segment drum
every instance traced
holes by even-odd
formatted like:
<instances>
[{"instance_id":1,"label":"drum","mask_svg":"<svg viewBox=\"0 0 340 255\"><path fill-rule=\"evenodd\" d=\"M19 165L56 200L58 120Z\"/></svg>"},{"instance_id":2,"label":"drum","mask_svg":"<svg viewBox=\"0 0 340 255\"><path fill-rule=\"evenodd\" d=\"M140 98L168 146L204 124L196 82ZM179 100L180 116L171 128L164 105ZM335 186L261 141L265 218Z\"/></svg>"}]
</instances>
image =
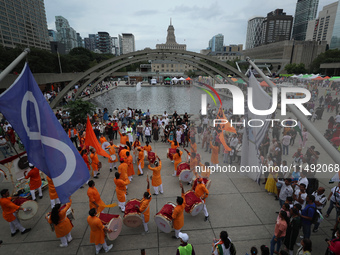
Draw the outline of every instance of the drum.
<instances>
[{"instance_id":1,"label":"drum","mask_svg":"<svg viewBox=\"0 0 340 255\"><path fill-rule=\"evenodd\" d=\"M177 168L177 176L179 176L179 180L183 181L184 182L189 182L191 181L193 176L193 172L191 171L190 170L190 164L185 162L183 162L179 164Z\"/></svg>"},{"instance_id":2,"label":"drum","mask_svg":"<svg viewBox=\"0 0 340 255\"><path fill-rule=\"evenodd\" d=\"M211 180L205 179L207 178L202 178L203 180L203 182L208 190L210 189L211 184ZM196 178L193 184L192 188L194 191L197 185L197 180Z\"/></svg>"},{"instance_id":3,"label":"drum","mask_svg":"<svg viewBox=\"0 0 340 255\"><path fill-rule=\"evenodd\" d=\"M127 226L133 228L139 227L142 223L142 218L138 208L134 207L137 205L139 206L141 202L140 200L136 199L131 199L126 203L124 215L123 219L123 223Z\"/></svg>"},{"instance_id":4,"label":"drum","mask_svg":"<svg viewBox=\"0 0 340 255\"><path fill-rule=\"evenodd\" d=\"M116 155L114 154L112 155L111 156L111 160L114 161L116 160Z\"/></svg>"},{"instance_id":5,"label":"drum","mask_svg":"<svg viewBox=\"0 0 340 255\"><path fill-rule=\"evenodd\" d=\"M175 206L175 204L171 202L168 202L168 203L164 205L160 211L154 216L154 219L158 228L162 231L166 233L170 233L172 229L172 214L174 210Z\"/></svg>"},{"instance_id":6,"label":"drum","mask_svg":"<svg viewBox=\"0 0 340 255\"><path fill-rule=\"evenodd\" d=\"M190 215L195 216L203 209L204 205L204 204L201 199L197 197L193 191L187 191L185 194L185 204L186 202L185 210L186 212L192 214Z\"/></svg>"},{"instance_id":7,"label":"drum","mask_svg":"<svg viewBox=\"0 0 340 255\"><path fill-rule=\"evenodd\" d=\"M120 216L118 215L102 213L100 213L99 218L102 221L103 225L107 225L107 228L111 229L113 231L110 233L107 232L107 236L110 241L115 240L119 235L122 229L122 220Z\"/></svg>"},{"instance_id":8,"label":"drum","mask_svg":"<svg viewBox=\"0 0 340 255\"><path fill-rule=\"evenodd\" d=\"M23 202L20 206L25 210L19 210L18 213L18 218L21 220L28 220L34 217L38 210L38 203L34 201L30 200Z\"/></svg>"},{"instance_id":9,"label":"drum","mask_svg":"<svg viewBox=\"0 0 340 255\"><path fill-rule=\"evenodd\" d=\"M102 149L107 151L109 149L105 149L109 146L110 146L110 143L106 141L106 143L105 141L102 145Z\"/></svg>"},{"instance_id":10,"label":"drum","mask_svg":"<svg viewBox=\"0 0 340 255\"><path fill-rule=\"evenodd\" d=\"M150 163L153 164L156 159L156 154L153 152L148 152L147 156L148 155L147 157Z\"/></svg>"},{"instance_id":11,"label":"drum","mask_svg":"<svg viewBox=\"0 0 340 255\"><path fill-rule=\"evenodd\" d=\"M167 151L167 157L172 161L173 160L173 156L176 152L176 149L169 148Z\"/></svg>"}]
</instances>

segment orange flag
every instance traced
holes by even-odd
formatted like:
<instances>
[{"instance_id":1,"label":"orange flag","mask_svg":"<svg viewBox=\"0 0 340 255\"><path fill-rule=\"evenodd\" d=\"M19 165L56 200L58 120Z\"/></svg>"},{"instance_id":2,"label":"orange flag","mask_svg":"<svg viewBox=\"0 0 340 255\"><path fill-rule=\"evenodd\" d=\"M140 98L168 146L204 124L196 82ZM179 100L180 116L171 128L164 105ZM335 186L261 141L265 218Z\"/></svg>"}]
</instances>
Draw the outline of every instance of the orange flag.
<instances>
[{"instance_id":1,"label":"orange flag","mask_svg":"<svg viewBox=\"0 0 340 255\"><path fill-rule=\"evenodd\" d=\"M97 154L105 157L110 158L110 155L104 150L102 148L98 141L96 136L93 130L89 117L87 117L86 134L85 141L85 145L87 146L91 146L96 149Z\"/></svg>"},{"instance_id":2,"label":"orange flag","mask_svg":"<svg viewBox=\"0 0 340 255\"><path fill-rule=\"evenodd\" d=\"M236 132L235 128L231 125L229 121L225 124L217 124L215 128L219 136L219 138L224 147L227 151L231 151L230 147L227 144L224 138L223 130L225 130L227 132L236 133ZM217 115L217 119L222 119L227 120L227 119L223 111L222 106L221 104Z\"/></svg>"}]
</instances>

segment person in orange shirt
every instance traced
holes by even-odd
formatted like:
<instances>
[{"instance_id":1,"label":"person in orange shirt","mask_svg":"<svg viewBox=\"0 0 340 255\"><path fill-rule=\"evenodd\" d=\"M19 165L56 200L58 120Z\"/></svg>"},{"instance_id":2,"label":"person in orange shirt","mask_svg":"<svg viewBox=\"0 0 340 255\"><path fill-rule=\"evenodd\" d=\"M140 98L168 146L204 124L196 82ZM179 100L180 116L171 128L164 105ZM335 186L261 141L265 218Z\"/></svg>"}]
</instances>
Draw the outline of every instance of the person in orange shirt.
<instances>
[{"instance_id":1,"label":"person in orange shirt","mask_svg":"<svg viewBox=\"0 0 340 255\"><path fill-rule=\"evenodd\" d=\"M103 224L97 215L97 211L94 207L89 211L89 215L87 219L88 225L89 225L91 230L90 235L90 243L94 243L95 244L96 254L100 254L99 253L102 248L104 249L106 253L111 250L113 246L112 244L108 246L106 243L105 238L105 232L113 232L105 226Z\"/></svg>"},{"instance_id":2,"label":"person in orange shirt","mask_svg":"<svg viewBox=\"0 0 340 255\"><path fill-rule=\"evenodd\" d=\"M32 169L26 174L25 172L25 179L30 179L30 183L29 183L32 200L36 201L36 197L35 192L38 188L39 195L40 200L41 199L43 198L42 189L41 187L42 183L40 175L40 172L33 164L29 163L29 167Z\"/></svg>"},{"instance_id":3,"label":"person in orange shirt","mask_svg":"<svg viewBox=\"0 0 340 255\"><path fill-rule=\"evenodd\" d=\"M124 162L124 159L122 158L121 157L120 162L121 163L118 168L118 172L120 173L121 177L120 177L123 181L128 183L129 185L130 181L130 179L129 181L127 170L128 172L128 164ZM128 188L128 185L126 185L126 188Z\"/></svg>"},{"instance_id":4,"label":"person in orange shirt","mask_svg":"<svg viewBox=\"0 0 340 255\"><path fill-rule=\"evenodd\" d=\"M68 135L72 142L75 143L76 147L78 147L77 141L78 139L78 133L76 128L74 128L71 124L70 127L68 131Z\"/></svg>"},{"instance_id":5,"label":"person in orange shirt","mask_svg":"<svg viewBox=\"0 0 340 255\"><path fill-rule=\"evenodd\" d=\"M215 167L217 167L219 162L218 155L219 157L219 148L220 147L216 146L215 141L214 144L210 141L210 148L212 149L211 160L211 165L215 165Z\"/></svg>"},{"instance_id":6,"label":"person in orange shirt","mask_svg":"<svg viewBox=\"0 0 340 255\"><path fill-rule=\"evenodd\" d=\"M46 177L48 182L48 186L49 194L51 202L51 208L53 209L56 204L60 204L61 203L58 197L58 194L57 193L52 179L47 176Z\"/></svg>"},{"instance_id":7,"label":"person in orange shirt","mask_svg":"<svg viewBox=\"0 0 340 255\"><path fill-rule=\"evenodd\" d=\"M110 144L108 147L105 147L108 149L111 156L114 155L116 156L115 160L112 160L112 158L109 158L108 160L110 168L110 172L112 172L112 168L113 166L115 170L117 170L116 163L117 161L118 163L118 157L116 153L116 148L118 148L118 146L114 145L112 140L111 139Z\"/></svg>"},{"instance_id":8,"label":"person in orange shirt","mask_svg":"<svg viewBox=\"0 0 340 255\"><path fill-rule=\"evenodd\" d=\"M144 155L144 149L141 147L140 147L136 150L138 150L138 162L137 160L138 168L138 174L139 176L143 175L144 161L145 156Z\"/></svg>"},{"instance_id":9,"label":"person in orange shirt","mask_svg":"<svg viewBox=\"0 0 340 255\"><path fill-rule=\"evenodd\" d=\"M81 149L83 150L85 146L85 132L83 132L82 136L81 134L79 140Z\"/></svg>"},{"instance_id":10,"label":"person in orange shirt","mask_svg":"<svg viewBox=\"0 0 340 255\"><path fill-rule=\"evenodd\" d=\"M147 141L145 146L143 148L145 151L150 152L152 151L152 147L150 146L148 141Z\"/></svg>"},{"instance_id":11,"label":"person in orange shirt","mask_svg":"<svg viewBox=\"0 0 340 255\"><path fill-rule=\"evenodd\" d=\"M138 138L136 138L136 139L132 145L133 151L134 149L133 156L133 163L137 162L136 161L137 158L138 160L138 153L137 148L141 146L141 144Z\"/></svg>"},{"instance_id":12,"label":"person in orange shirt","mask_svg":"<svg viewBox=\"0 0 340 255\"><path fill-rule=\"evenodd\" d=\"M140 203L139 208L136 204L137 209L138 207L139 209L140 214L141 212L143 223L145 233L149 233L148 226L148 224L150 216L150 207L149 205L151 201L150 189L149 180L147 176L147 191L143 193L143 198Z\"/></svg>"},{"instance_id":13,"label":"person in orange shirt","mask_svg":"<svg viewBox=\"0 0 340 255\"><path fill-rule=\"evenodd\" d=\"M119 154L119 158L123 158L123 160L126 156L126 152L129 151L128 146L124 146L124 148L120 150Z\"/></svg>"},{"instance_id":14,"label":"person in orange shirt","mask_svg":"<svg viewBox=\"0 0 340 255\"><path fill-rule=\"evenodd\" d=\"M124 146L122 147L126 146L126 142L129 141L128 135L127 137L125 132L121 133L119 129L118 133L119 131L120 138L120 142L121 146Z\"/></svg>"},{"instance_id":15,"label":"person in orange shirt","mask_svg":"<svg viewBox=\"0 0 340 255\"><path fill-rule=\"evenodd\" d=\"M126 153L126 157L124 161L126 164L127 162L128 167L127 172L129 181L131 182L133 178L133 176L135 173L133 165L133 160L132 156L128 150Z\"/></svg>"},{"instance_id":16,"label":"person in orange shirt","mask_svg":"<svg viewBox=\"0 0 340 255\"><path fill-rule=\"evenodd\" d=\"M152 185L154 189L154 194L152 195L156 195L160 194L158 193L158 189L160 193L163 194L163 189L161 175L161 170L162 164L160 158L157 156L158 161L155 161L154 163L155 167L152 168L149 164L148 166L148 170L149 168L152 172L153 171L152 181Z\"/></svg>"},{"instance_id":17,"label":"person in orange shirt","mask_svg":"<svg viewBox=\"0 0 340 255\"><path fill-rule=\"evenodd\" d=\"M172 143L171 144L171 149L176 149L180 146L179 145L175 139L172 141L168 139L168 142Z\"/></svg>"},{"instance_id":18,"label":"person in orange shirt","mask_svg":"<svg viewBox=\"0 0 340 255\"><path fill-rule=\"evenodd\" d=\"M95 149L93 148L90 149L91 153L90 155L91 161L91 166L94 173L94 178L98 178L98 175L101 173L98 173L99 169L98 167L99 165L99 161L98 156Z\"/></svg>"},{"instance_id":19,"label":"person in orange shirt","mask_svg":"<svg viewBox=\"0 0 340 255\"><path fill-rule=\"evenodd\" d=\"M175 230L175 236L172 237L175 238L179 239L179 234L184 225L184 218L185 200L183 184L180 182L181 192L181 197L177 197L176 202L177 202L177 206L175 207L173 212L172 215L173 223L173 227Z\"/></svg>"},{"instance_id":20,"label":"person in orange shirt","mask_svg":"<svg viewBox=\"0 0 340 255\"><path fill-rule=\"evenodd\" d=\"M104 136L103 134L101 135L99 141L100 139L100 143L101 145L105 142L107 142L107 140Z\"/></svg>"},{"instance_id":21,"label":"person in orange shirt","mask_svg":"<svg viewBox=\"0 0 340 255\"><path fill-rule=\"evenodd\" d=\"M98 209L99 205L104 203L101 199L100 195L98 191L95 187L95 182L92 180L91 179L88 183L89 187L87 193L87 194L89 198L89 205L90 209L94 208Z\"/></svg>"},{"instance_id":22,"label":"person in orange shirt","mask_svg":"<svg viewBox=\"0 0 340 255\"><path fill-rule=\"evenodd\" d=\"M177 168L178 164L182 162L182 158L181 157L183 153L183 152L178 149L176 149L176 153L173 155L174 165L174 174L171 176L177 176Z\"/></svg>"},{"instance_id":23,"label":"person in orange shirt","mask_svg":"<svg viewBox=\"0 0 340 255\"><path fill-rule=\"evenodd\" d=\"M20 231L23 235L31 230L31 228L25 229L21 224L19 220L16 215L17 210L25 210L12 202L12 197L9 196L9 192L8 189L4 189L0 191L1 196L0 201L0 205L2 209L2 213L3 217L6 221L10 223L11 235L12 237L18 233Z\"/></svg>"},{"instance_id":24,"label":"person in orange shirt","mask_svg":"<svg viewBox=\"0 0 340 255\"><path fill-rule=\"evenodd\" d=\"M73 226L66 214L68 209L71 207L72 200L70 198L70 202L65 205L67 206L62 209L63 210L60 209L61 205L60 204L56 204L53 208L50 216L48 219L49 223L54 225L55 233L57 238L61 238L60 239L61 242L60 247L67 247L68 243L72 241L71 231L73 227Z\"/></svg>"},{"instance_id":25,"label":"person in orange shirt","mask_svg":"<svg viewBox=\"0 0 340 255\"><path fill-rule=\"evenodd\" d=\"M118 203L118 205L122 212L125 212L126 194L126 187L128 184L128 182L123 180L120 177L122 176L117 172L115 172L115 177L114 182L116 186L116 192Z\"/></svg>"},{"instance_id":26,"label":"person in orange shirt","mask_svg":"<svg viewBox=\"0 0 340 255\"><path fill-rule=\"evenodd\" d=\"M208 197L209 193L209 192L204 183L202 178L199 178L197 181L197 185L195 189L195 195L199 198L201 199L204 204L203 212L204 212L205 217L204 221L207 221L209 217L209 214L206 207L205 200Z\"/></svg>"}]
</instances>

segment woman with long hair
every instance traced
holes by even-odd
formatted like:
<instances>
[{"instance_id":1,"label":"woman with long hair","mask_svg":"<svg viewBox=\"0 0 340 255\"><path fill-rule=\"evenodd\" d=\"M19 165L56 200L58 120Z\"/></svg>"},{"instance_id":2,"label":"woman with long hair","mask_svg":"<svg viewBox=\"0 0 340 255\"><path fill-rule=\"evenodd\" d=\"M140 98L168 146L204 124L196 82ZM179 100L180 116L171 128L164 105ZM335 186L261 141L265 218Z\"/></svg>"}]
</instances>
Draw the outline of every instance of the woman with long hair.
<instances>
[{"instance_id":1,"label":"woman with long hair","mask_svg":"<svg viewBox=\"0 0 340 255\"><path fill-rule=\"evenodd\" d=\"M295 208L292 208L291 211L291 216L290 221L287 228L286 235L284 242L284 245L288 248L289 252L290 255L293 255L294 246L296 242L299 232L301 225L301 219L299 215L299 211Z\"/></svg>"},{"instance_id":2,"label":"woman with long hair","mask_svg":"<svg viewBox=\"0 0 340 255\"><path fill-rule=\"evenodd\" d=\"M171 176L176 176L177 174L177 167L180 162L182 162L182 158L181 157L183 153L184 152L180 151L177 147L176 152L173 156L174 164L174 174Z\"/></svg>"},{"instance_id":3,"label":"woman with long hair","mask_svg":"<svg viewBox=\"0 0 340 255\"><path fill-rule=\"evenodd\" d=\"M219 240L215 239L213 241L213 249L212 254L215 255L223 254L224 255L230 255L231 240L229 239L228 234L226 231L221 231L220 234L220 238Z\"/></svg>"},{"instance_id":4,"label":"woman with long hair","mask_svg":"<svg viewBox=\"0 0 340 255\"><path fill-rule=\"evenodd\" d=\"M70 220L69 219L66 214L68 209L71 207L72 202L70 198L70 202L66 204L66 205L63 209L59 209L61 208L61 204L56 204L53 208L50 216L48 219L49 223L54 225L55 232L57 238L60 238L61 242L60 247L67 247L68 243L72 241L71 231L73 227Z\"/></svg>"},{"instance_id":5,"label":"woman with long hair","mask_svg":"<svg viewBox=\"0 0 340 255\"><path fill-rule=\"evenodd\" d=\"M274 235L271 241L270 254L271 255L272 255L280 250L281 244L286 235L287 226L287 222L289 222L289 220L285 211L280 211L279 218L279 219L276 223L274 233ZM277 249L275 251L275 245L277 245Z\"/></svg>"},{"instance_id":6,"label":"woman with long hair","mask_svg":"<svg viewBox=\"0 0 340 255\"><path fill-rule=\"evenodd\" d=\"M297 254L298 255L311 255L312 249L312 243L310 239L305 238L301 240L301 247L298 249Z\"/></svg>"}]
</instances>

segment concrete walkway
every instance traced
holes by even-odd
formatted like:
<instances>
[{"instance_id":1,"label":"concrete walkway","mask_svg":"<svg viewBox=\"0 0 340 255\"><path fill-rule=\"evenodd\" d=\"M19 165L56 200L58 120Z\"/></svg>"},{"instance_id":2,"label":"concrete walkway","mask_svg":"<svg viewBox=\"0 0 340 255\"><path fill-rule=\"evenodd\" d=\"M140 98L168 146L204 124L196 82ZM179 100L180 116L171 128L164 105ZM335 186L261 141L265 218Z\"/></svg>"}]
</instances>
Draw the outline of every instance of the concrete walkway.
<instances>
[{"instance_id":1,"label":"concrete walkway","mask_svg":"<svg viewBox=\"0 0 340 255\"><path fill-rule=\"evenodd\" d=\"M264 187L237 173L216 173L211 175L212 184L210 190L210 194L206 202L210 217L209 221L205 222L203 212L195 217L185 213L185 222L182 232L188 233L190 237L189 241L194 247L197 255L211 254L211 247L212 239L219 236L220 231L226 230L237 248L237 254L249 253L251 246L259 247L263 244L270 246L270 241L273 235L277 216L275 212L280 210L278 201L274 201L274 196L267 193ZM87 187L77 191L72 197L73 202L72 206L76 218L72 232L73 240L67 248L59 248L59 241L51 231L44 217L46 213L50 211L50 203L47 189L44 193L44 198L38 201L40 209L33 219L22 222L23 226L32 228L32 231L24 235L10 236L9 224L1 218L0 223L0 240L5 241L0 248L0 254L85 254L95 254L94 245L89 242L90 231L86 221L89 209L88 204ZM153 216L169 201L175 202L176 196L180 196L180 189L178 185L178 178L171 176L174 169L173 164L166 157L166 152L170 145L152 141L151 145L153 149L160 157L162 161L162 175L164 194L152 197L150 211L149 234L142 236L143 226L134 229L124 226L120 235L115 241L111 242L114 246L109 254L116 254L125 255L140 254L140 249L146 248L146 255L174 255L180 242L170 237L174 234L164 234L157 229ZM107 160L100 156L100 161L104 164L99 179L95 179L96 187L99 191L104 202L108 204L117 201L113 180L114 172L110 173ZM330 238L331 230L335 222L335 211L333 210L330 217L323 221L318 232L312 234L313 250L312 254L324 254L326 247L325 238ZM141 198L146 188L146 170L144 176L135 176L129 187L127 199L136 198ZM315 145L321 156L319 163L329 164L333 163L329 156L316 144L313 138L309 136L306 148ZM335 184L328 184L329 179L335 173L327 173L315 176L320 179L320 186L326 187L326 196ZM324 111L323 120L312 123L323 133L327 126L327 121L331 114ZM283 156L283 160L292 161L292 154L297 150L299 138L297 138L294 146L289 148L289 156ZM202 162L210 161L211 154L203 151L198 143L199 151L202 156ZM103 211L122 215L117 207ZM11 189L11 183L3 182L0 187ZM220 154L220 164L224 166L222 154ZM185 190L189 190L190 186L184 184ZM137 167L134 163L135 172Z\"/></svg>"}]
</instances>

